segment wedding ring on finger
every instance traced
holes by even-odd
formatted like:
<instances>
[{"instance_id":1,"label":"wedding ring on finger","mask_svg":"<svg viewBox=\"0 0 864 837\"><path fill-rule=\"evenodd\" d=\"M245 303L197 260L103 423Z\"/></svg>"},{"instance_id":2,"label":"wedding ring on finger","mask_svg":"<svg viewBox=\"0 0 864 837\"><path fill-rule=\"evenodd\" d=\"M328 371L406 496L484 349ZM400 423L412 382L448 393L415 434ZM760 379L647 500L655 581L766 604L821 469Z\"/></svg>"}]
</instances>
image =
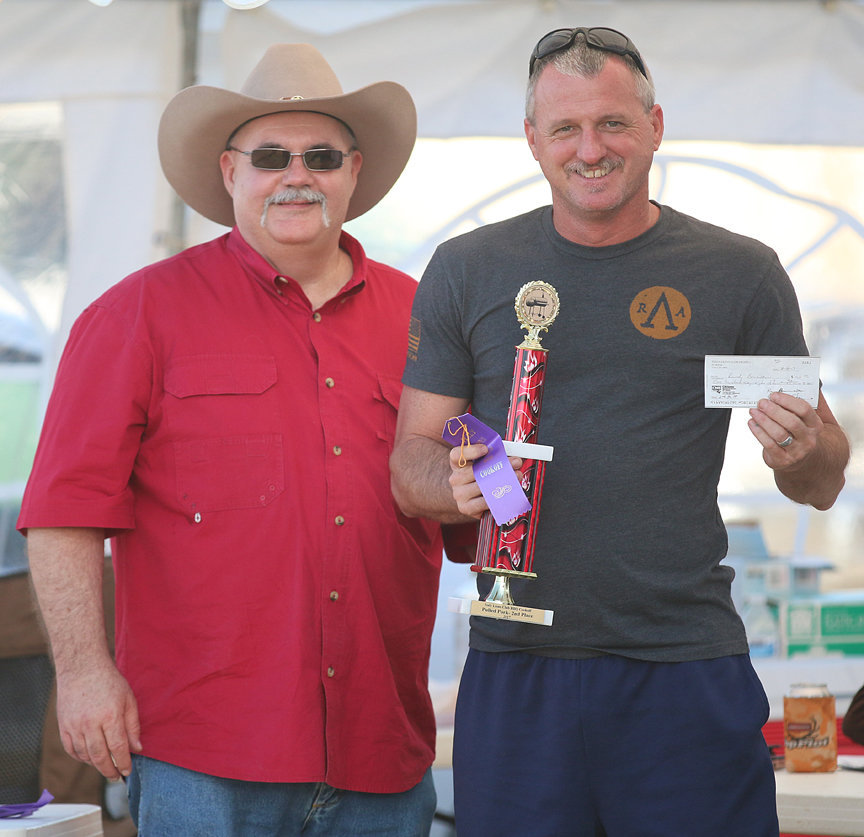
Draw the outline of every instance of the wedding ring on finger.
<instances>
[{"instance_id":1,"label":"wedding ring on finger","mask_svg":"<svg viewBox=\"0 0 864 837\"><path fill-rule=\"evenodd\" d=\"M794 437L790 434L783 440L777 443L779 447L784 448L788 447L794 441Z\"/></svg>"}]
</instances>

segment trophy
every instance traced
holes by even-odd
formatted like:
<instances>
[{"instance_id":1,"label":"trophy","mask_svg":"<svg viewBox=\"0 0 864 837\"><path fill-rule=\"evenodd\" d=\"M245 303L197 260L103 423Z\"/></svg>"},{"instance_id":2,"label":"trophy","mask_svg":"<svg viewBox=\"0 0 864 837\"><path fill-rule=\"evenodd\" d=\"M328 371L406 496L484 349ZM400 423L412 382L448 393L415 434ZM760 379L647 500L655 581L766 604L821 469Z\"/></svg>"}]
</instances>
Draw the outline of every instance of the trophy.
<instances>
[{"instance_id":1,"label":"trophy","mask_svg":"<svg viewBox=\"0 0 864 837\"><path fill-rule=\"evenodd\" d=\"M532 281L523 286L515 298L516 315L527 334L516 350L513 381L503 446L506 453L523 459L520 485L531 507L503 523L497 523L491 511L484 512L480 522L476 559L471 571L496 576L486 600L470 602L470 614L501 619L551 625L553 611L519 606L510 593L510 578L537 578L533 569L535 540L541 502L546 462L551 460L551 448L537 444L548 351L541 346L540 333L546 331L559 313L558 293L548 282ZM458 606L459 611L466 612L464 606Z\"/></svg>"}]
</instances>

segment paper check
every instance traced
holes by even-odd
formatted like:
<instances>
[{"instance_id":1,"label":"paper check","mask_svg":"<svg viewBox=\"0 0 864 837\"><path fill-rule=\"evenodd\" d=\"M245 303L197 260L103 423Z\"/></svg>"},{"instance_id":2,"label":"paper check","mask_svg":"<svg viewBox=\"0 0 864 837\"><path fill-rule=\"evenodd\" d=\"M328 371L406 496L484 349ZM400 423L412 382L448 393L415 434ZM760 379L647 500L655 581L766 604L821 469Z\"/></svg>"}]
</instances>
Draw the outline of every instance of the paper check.
<instances>
[{"instance_id":1,"label":"paper check","mask_svg":"<svg viewBox=\"0 0 864 837\"><path fill-rule=\"evenodd\" d=\"M767 397L771 392L782 392L804 399L815 408L818 402L820 361L818 357L719 355L706 355L704 371L705 387L705 406L711 408L755 407L759 399Z\"/></svg>"}]
</instances>

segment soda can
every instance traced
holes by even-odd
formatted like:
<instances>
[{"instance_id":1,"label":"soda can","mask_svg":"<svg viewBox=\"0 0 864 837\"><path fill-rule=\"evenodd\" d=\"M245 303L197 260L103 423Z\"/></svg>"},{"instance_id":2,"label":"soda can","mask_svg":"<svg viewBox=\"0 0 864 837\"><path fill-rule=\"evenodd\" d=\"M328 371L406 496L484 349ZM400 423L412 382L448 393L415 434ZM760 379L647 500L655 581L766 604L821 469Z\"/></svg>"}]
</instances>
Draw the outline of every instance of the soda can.
<instances>
[{"instance_id":1,"label":"soda can","mask_svg":"<svg viewBox=\"0 0 864 837\"><path fill-rule=\"evenodd\" d=\"M789 772L831 772L837 769L837 735L835 699L825 684L793 684L784 698L785 765Z\"/></svg>"}]
</instances>

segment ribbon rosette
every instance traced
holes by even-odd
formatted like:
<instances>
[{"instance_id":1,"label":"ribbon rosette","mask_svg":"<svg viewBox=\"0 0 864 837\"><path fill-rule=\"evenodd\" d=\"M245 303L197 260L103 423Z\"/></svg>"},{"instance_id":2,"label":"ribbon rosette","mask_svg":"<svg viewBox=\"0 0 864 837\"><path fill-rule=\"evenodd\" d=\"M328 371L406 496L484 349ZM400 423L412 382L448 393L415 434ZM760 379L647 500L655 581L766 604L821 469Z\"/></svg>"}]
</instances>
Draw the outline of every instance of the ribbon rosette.
<instances>
[{"instance_id":1,"label":"ribbon rosette","mask_svg":"<svg viewBox=\"0 0 864 837\"><path fill-rule=\"evenodd\" d=\"M470 414L466 414L448 419L441 437L454 447L480 443L488 448L487 454L473 462L473 473L483 496L496 523L500 526L531 509L531 505L520 485L518 476L510 464L501 436Z\"/></svg>"}]
</instances>

